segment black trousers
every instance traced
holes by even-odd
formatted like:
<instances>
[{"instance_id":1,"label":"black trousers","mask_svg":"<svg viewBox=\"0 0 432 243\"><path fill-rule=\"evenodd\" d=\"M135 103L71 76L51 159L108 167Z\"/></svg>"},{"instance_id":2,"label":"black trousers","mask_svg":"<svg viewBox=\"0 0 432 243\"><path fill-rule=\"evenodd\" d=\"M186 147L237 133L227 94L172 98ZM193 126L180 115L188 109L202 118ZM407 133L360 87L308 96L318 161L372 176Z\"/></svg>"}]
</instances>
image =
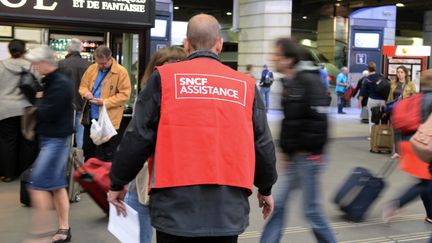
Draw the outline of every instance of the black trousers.
<instances>
[{"instance_id":1,"label":"black trousers","mask_svg":"<svg viewBox=\"0 0 432 243\"><path fill-rule=\"evenodd\" d=\"M119 135L116 135L112 137L109 141L100 145L95 145L90 137L90 127L92 126L84 126L83 149L85 160L87 160L90 158L95 157L101 160L105 161L109 161L111 162L114 156L114 154L118 145Z\"/></svg>"},{"instance_id":2,"label":"black trousers","mask_svg":"<svg viewBox=\"0 0 432 243\"><path fill-rule=\"evenodd\" d=\"M172 235L164 233L160 231L156 231L157 237L157 243L237 243L238 239L238 236L232 236L210 237L185 237Z\"/></svg>"},{"instance_id":3,"label":"black trousers","mask_svg":"<svg viewBox=\"0 0 432 243\"><path fill-rule=\"evenodd\" d=\"M37 141L29 141L24 138L21 133L21 119L20 115L15 117L8 118L6 119L0 120L0 176L3 176L13 178L18 176L33 163L37 156L39 151Z\"/></svg>"}]
</instances>

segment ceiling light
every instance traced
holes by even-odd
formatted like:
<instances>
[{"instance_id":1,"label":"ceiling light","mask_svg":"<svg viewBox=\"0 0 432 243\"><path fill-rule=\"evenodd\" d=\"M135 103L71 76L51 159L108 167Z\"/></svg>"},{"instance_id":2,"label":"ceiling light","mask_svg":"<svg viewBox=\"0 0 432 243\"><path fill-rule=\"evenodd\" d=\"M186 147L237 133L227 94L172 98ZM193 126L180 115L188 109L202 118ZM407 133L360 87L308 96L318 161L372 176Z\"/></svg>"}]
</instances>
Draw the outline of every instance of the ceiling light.
<instances>
[{"instance_id":1,"label":"ceiling light","mask_svg":"<svg viewBox=\"0 0 432 243\"><path fill-rule=\"evenodd\" d=\"M309 18L306 16L301 17L304 19L305 19Z\"/></svg>"},{"instance_id":2,"label":"ceiling light","mask_svg":"<svg viewBox=\"0 0 432 243\"><path fill-rule=\"evenodd\" d=\"M178 6L174 6L174 10L179 10L181 8Z\"/></svg>"},{"instance_id":3,"label":"ceiling light","mask_svg":"<svg viewBox=\"0 0 432 243\"><path fill-rule=\"evenodd\" d=\"M340 3L336 3L335 6L339 7L340 5Z\"/></svg>"},{"instance_id":4,"label":"ceiling light","mask_svg":"<svg viewBox=\"0 0 432 243\"><path fill-rule=\"evenodd\" d=\"M405 7L405 4L401 3L396 3L396 6L399 7Z\"/></svg>"},{"instance_id":5,"label":"ceiling light","mask_svg":"<svg viewBox=\"0 0 432 243\"><path fill-rule=\"evenodd\" d=\"M337 0L337 2L341 2L343 0Z\"/></svg>"},{"instance_id":6,"label":"ceiling light","mask_svg":"<svg viewBox=\"0 0 432 243\"><path fill-rule=\"evenodd\" d=\"M232 12L226 12L226 15L231 16L232 14Z\"/></svg>"}]
</instances>

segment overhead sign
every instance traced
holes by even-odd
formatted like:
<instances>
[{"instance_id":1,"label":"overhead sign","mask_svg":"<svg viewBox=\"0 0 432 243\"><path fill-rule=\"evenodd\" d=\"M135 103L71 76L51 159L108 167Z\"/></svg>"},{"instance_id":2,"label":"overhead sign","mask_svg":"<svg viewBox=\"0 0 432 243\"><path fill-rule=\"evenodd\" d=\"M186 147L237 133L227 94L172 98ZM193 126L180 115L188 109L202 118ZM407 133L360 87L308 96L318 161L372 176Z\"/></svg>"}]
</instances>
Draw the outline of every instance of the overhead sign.
<instances>
[{"instance_id":1,"label":"overhead sign","mask_svg":"<svg viewBox=\"0 0 432 243\"><path fill-rule=\"evenodd\" d=\"M431 54L431 47L429 46L413 46L400 45L396 46L384 46L383 49L383 54L389 56L406 56L411 57L430 56Z\"/></svg>"},{"instance_id":2,"label":"overhead sign","mask_svg":"<svg viewBox=\"0 0 432 243\"><path fill-rule=\"evenodd\" d=\"M78 24L95 25L109 25L113 28L120 26L133 28L136 27L145 27L153 25L154 17L154 0L0 0L0 19L10 19L37 22L49 22L53 24L60 23L74 25Z\"/></svg>"}]
</instances>

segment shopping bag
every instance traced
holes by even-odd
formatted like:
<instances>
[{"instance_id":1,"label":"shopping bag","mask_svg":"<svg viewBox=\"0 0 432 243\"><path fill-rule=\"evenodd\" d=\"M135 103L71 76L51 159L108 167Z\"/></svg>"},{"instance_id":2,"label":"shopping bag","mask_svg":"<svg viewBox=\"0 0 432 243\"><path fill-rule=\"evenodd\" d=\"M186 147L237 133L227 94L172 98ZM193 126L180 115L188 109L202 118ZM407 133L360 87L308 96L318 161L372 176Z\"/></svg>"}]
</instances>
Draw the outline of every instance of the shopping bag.
<instances>
[{"instance_id":1,"label":"shopping bag","mask_svg":"<svg viewBox=\"0 0 432 243\"><path fill-rule=\"evenodd\" d=\"M98 122L94 119L92 119L92 123L90 131L90 137L93 141L94 144L99 145L109 141L111 138L117 134L117 132L113 126L108 115L105 104L103 104L99 115Z\"/></svg>"}]
</instances>

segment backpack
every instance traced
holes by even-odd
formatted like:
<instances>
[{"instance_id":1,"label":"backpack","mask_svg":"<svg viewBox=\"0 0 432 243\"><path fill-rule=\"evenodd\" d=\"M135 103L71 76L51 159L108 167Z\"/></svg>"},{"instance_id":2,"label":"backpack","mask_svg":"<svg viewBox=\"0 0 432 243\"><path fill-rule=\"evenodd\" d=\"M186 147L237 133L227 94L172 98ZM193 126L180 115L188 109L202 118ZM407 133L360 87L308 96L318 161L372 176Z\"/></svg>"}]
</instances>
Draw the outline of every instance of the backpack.
<instances>
[{"instance_id":1,"label":"backpack","mask_svg":"<svg viewBox=\"0 0 432 243\"><path fill-rule=\"evenodd\" d=\"M432 162L432 115L430 115L428 119L427 119L425 123L421 124L416 132L411 138L409 141L411 142L413 149L415 153L421 160L425 162L430 163Z\"/></svg>"},{"instance_id":2,"label":"backpack","mask_svg":"<svg viewBox=\"0 0 432 243\"><path fill-rule=\"evenodd\" d=\"M264 79L263 83L264 85L268 85L268 86L272 85L274 77L273 79L273 73L270 71L268 71Z\"/></svg>"},{"instance_id":3,"label":"backpack","mask_svg":"<svg viewBox=\"0 0 432 243\"><path fill-rule=\"evenodd\" d=\"M378 93L382 98L387 99L388 96L390 92L390 86L391 86L390 82L391 81L384 77L381 77L375 84L375 89L376 93Z\"/></svg>"}]
</instances>

